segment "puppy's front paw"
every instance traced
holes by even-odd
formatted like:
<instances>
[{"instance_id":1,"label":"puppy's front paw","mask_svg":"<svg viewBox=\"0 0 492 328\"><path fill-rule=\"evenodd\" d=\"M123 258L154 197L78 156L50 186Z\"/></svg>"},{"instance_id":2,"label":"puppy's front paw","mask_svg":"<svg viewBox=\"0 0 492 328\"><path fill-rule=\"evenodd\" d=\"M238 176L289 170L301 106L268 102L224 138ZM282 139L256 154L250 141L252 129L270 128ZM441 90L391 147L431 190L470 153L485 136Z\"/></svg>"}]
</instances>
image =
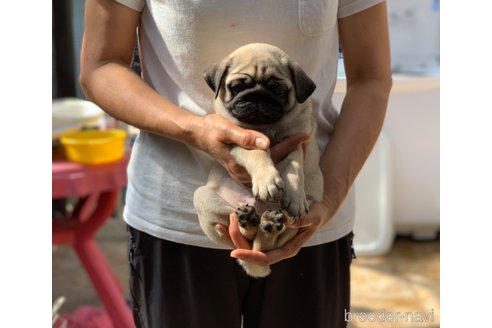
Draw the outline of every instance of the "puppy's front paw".
<instances>
[{"instance_id":1,"label":"puppy's front paw","mask_svg":"<svg viewBox=\"0 0 492 328\"><path fill-rule=\"evenodd\" d=\"M287 212L290 217L295 218L299 218L304 216L308 213L309 205L305 194L301 192L295 193L289 192L291 193L285 193L281 201L281 205L283 209Z\"/></svg>"},{"instance_id":2,"label":"puppy's front paw","mask_svg":"<svg viewBox=\"0 0 492 328\"><path fill-rule=\"evenodd\" d=\"M273 169L263 172L261 172L252 177L252 190L254 197L263 201L274 202L278 200L283 190L284 184L283 180L279 173L276 169L272 168Z\"/></svg>"}]
</instances>

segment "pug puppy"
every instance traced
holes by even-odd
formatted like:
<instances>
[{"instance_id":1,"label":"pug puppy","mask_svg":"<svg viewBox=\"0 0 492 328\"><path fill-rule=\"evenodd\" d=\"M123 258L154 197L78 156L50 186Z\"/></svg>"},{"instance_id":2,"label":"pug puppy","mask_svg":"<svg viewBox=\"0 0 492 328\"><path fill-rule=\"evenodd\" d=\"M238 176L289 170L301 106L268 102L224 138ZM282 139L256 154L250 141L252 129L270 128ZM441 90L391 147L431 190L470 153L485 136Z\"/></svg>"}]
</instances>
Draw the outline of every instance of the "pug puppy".
<instances>
[{"instance_id":1,"label":"pug puppy","mask_svg":"<svg viewBox=\"0 0 492 328\"><path fill-rule=\"evenodd\" d=\"M194 194L194 203L201 227L210 239L229 246L225 237L214 227L218 224L228 226L230 213L236 212L242 235L252 242L252 250L265 251L280 247L297 234L297 229L287 228L284 223L288 219L297 219L307 214L310 204L321 201L323 189L323 179L319 164L320 157L318 145L315 140L316 124L312 114L310 96L317 87L296 62L290 59L287 54L278 48L268 44L255 43L244 46L236 50L219 63L209 68L204 74L205 81L215 93L214 108L216 112L243 128L257 130L268 136L272 146L288 137L300 133L311 135L305 155L301 145L277 164L273 163L268 151L256 149L246 149L232 145L231 154L237 162L245 168L251 177L251 188L240 184L232 179L224 168L218 162L213 166L208 177L207 184L197 189ZM257 265L239 260L248 275L255 277L264 277L271 273L270 267Z\"/></svg>"}]
</instances>

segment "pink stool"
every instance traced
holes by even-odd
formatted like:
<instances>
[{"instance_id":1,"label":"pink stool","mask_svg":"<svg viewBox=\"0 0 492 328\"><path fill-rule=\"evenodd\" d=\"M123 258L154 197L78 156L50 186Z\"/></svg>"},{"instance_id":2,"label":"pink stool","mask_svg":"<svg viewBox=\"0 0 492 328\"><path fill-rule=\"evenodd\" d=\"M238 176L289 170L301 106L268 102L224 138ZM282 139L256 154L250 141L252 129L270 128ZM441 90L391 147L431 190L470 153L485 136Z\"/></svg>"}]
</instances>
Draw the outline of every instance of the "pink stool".
<instances>
[{"instance_id":1,"label":"pink stool","mask_svg":"<svg viewBox=\"0 0 492 328\"><path fill-rule=\"evenodd\" d=\"M134 328L132 315L129 307L125 301L124 292L112 270L94 239L95 234L102 227L115 211L121 188L126 187L127 179L126 170L129 156L125 156L122 160L108 164L96 165L85 165L63 161L52 161L52 199L57 199L69 197L77 197L78 201L72 213L65 218L52 220L52 243L58 245L67 245L74 248L93 284L106 310L112 321L114 328Z\"/></svg>"}]
</instances>

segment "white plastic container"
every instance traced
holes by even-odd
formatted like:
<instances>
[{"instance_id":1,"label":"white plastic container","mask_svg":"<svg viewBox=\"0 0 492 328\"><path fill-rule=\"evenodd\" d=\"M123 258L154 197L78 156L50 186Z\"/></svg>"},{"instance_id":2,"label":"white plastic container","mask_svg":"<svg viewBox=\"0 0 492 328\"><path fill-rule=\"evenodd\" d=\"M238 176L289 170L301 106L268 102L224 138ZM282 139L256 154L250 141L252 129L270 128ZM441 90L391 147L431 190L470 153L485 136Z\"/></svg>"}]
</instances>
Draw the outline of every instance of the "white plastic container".
<instances>
[{"instance_id":1,"label":"white plastic container","mask_svg":"<svg viewBox=\"0 0 492 328\"><path fill-rule=\"evenodd\" d=\"M383 255L392 247L395 236L394 211L394 204L393 199L394 173L392 147L394 146L384 129L354 183L356 196L356 209L354 229L354 248L357 255ZM333 103L336 108L340 109L345 95L346 87L346 81L344 77L343 67L343 63L340 59L339 66L340 70L333 98Z\"/></svg>"},{"instance_id":2,"label":"white plastic container","mask_svg":"<svg viewBox=\"0 0 492 328\"><path fill-rule=\"evenodd\" d=\"M439 75L417 77L413 76L395 75L393 79L393 88L389 99L384 128L394 147L392 153L394 168L394 191L393 198L395 231L399 234L408 235L415 239L424 240L435 238L440 230L440 86Z\"/></svg>"},{"instance_id":3,"label":"white plastic container","mask_svg":"<svg viewBox=\"0 0 492 328\"><path fill-rule=\"evenodd\" d=\"M93 126L99 124L104 115L104 111L95 104L89 101L77 98L62 98L53 100L52 105L52 138L55 139L67 133L78 131L85 126Z\"/></svg>"},{"instance_id":4,"label":"white plastic container","mask_svg":"<svg viewBox=\"0 0 492 328\"><path fill-rule=\"evenodd\" d=\"M390 141L383 130L372 152L354 183L356 195L356 213L354 229L354 247L356 254L363 255L381 255L385 253L392 247L395 235L394 228L392 201L392 188L393 182L392 178L391 149Z\"/></svg>"}]
</instances>

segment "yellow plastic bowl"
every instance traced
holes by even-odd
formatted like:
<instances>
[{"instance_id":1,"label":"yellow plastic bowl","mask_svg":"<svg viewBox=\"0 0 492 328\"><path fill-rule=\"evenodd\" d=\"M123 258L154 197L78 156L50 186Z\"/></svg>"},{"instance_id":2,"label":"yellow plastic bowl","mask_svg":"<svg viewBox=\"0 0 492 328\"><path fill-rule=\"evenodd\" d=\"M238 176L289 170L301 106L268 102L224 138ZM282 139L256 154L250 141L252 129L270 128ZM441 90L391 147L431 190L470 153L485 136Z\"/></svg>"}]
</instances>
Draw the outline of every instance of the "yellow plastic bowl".
<instances>
[{"instance_id":1,"label":"yellow plastic bowl","mask_svg":"<svg viewBox=\"0 0 492 328\"><path fill-rule=\"evenodd\" d=\"M61 137L60 141L64 148L65 154L68 160L84 164L98 164L107 163L119 160L124 156L125 148L126 133L124 130L116 129L102 131L98 130L86 130L68 134Z\"/></svg>"}]
</instances>

